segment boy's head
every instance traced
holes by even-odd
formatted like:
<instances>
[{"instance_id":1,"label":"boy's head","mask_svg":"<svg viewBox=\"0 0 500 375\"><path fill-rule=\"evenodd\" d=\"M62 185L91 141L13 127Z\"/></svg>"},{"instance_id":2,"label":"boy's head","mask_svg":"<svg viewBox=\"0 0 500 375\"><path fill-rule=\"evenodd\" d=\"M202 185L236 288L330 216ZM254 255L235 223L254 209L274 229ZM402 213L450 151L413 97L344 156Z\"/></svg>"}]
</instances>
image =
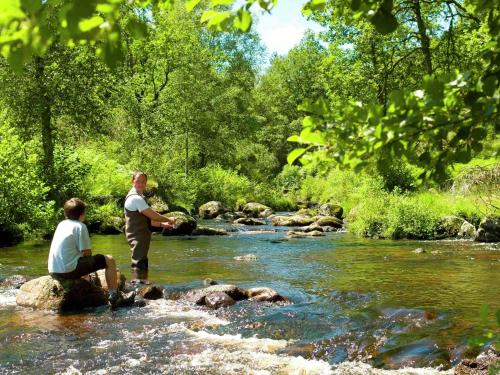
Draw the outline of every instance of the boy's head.
<instances>
[{"instance_id":1,"label":"boy's head","mask_svg":"<svg viewBox=\"0 0 500 375\"><path fill-rule=\"evenodd\" d=\"M64 207L64 213L66 218L72 220L79 220L85 212L86 204L78 198L72 198L65 202Z\"/></svg>"}]
</instances>

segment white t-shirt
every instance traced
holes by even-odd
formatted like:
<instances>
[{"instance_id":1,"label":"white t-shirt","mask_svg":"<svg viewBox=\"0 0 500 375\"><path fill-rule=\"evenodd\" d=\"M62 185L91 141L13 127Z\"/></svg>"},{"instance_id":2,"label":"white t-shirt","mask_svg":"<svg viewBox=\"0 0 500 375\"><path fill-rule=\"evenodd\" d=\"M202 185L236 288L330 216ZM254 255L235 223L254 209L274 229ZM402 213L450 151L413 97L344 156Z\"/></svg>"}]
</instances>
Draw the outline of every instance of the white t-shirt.
<instances>
[{"instance_id":1,"label":"white t-shirt","mask_svg":"<svg viewBox=\"0 0 500 375\"><path fill-rule=\"evenodd\" d=\"M65 273L70 272L76 269L77 263L79 258L82 257L82 251L90 248L90 239L86 225L79 221L67 219L59 223L54 234L51 244L48 261L48 267L49 273Z\"/></svg>"},{"instance_id":2,"label":"white t-shirt","mask_svg":"<svg viewBox=\"0 0 500 375\"><path fill-rule=\"evenodd\" d=\"M134 211L141 212L150 207L142 196L138 195L137 191L133 187L129 192L129 194L135 194L130 196L126 199L124 206L129 211Z\"/></svg>"}]
</instances>

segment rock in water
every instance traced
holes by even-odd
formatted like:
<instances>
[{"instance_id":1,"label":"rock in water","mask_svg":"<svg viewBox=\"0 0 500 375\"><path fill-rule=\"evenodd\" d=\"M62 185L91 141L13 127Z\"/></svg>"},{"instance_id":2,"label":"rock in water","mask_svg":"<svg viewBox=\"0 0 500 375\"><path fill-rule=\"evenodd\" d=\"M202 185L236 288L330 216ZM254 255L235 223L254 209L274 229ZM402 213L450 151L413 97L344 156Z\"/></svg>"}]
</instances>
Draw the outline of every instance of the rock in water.
<instances>
[{"instance_id":1,"label":"rock in water","mask_svg":"<svg viewBox=\"0 0 500 375\"><path fill-rule=\"evenodd\" d=\"M418 248L413 251L415 254L419 254L426 253L426 251L422 248Z\"/></svg>"},{"instance_id":2,"label":"rock in water","mask_svg":"<svg viewBox=\"0 0 500 375\"><path fill-rule=\"evenodd\" d=\"M61 311L65 311L78 310L87 307L94 307L104 305L108 302L107 294L104 289L84 279L70 280L57 279L51 276L44 276L39 278L29 281L21 286L16 298L16 303L20 306Z\"/></svg>"},{"instance_id":3,"label":"rock in water","mask_svg":"<svg viewBox=\"0 0 500 375\"><path fill-rule=\"evenodd\" d=\"M467 359L462 360L455 368L454 374L459 375L482 375L497 374L500 367L500 352L490 349L488 352L480 354L477 358L473 360Z\"/></svg>"},{"instance_id":4,"label":"rock in water","mask_svg":"<svg viewBox=\"0 0 500 375\"><path fill-rule=\"evenodd\" d=\"M278 294L275 290L267 287L258 287L256 288L251 288L246 290L246 294L249 299L252 300L261 302L265 301L270 302L278 302L287 301L287 299Z\"/></svg>"},{"instance_id":5,"label":"rock in water","mask_svg":"<svg viewBox=\"0 0 500 375\"><path fill-rule=\"evenodd\" d=\"M499 218L489 218L487 217L482 220L476 233L475 237L475 241L482 242L500 242L500 222Z\"/></svg>"},{"instance_id":6,"label":"rock in water","mask_svg":"<svg viewBox=\"0 0 500 375\"><path fill-rule=\"evenodd\" d=\"M157 286L148 285L138 290L137 295L145 299L151 300L155 300L163 298L163 289Z\"/></svg>"},{"instance_id":7,"label":"rock in water","mask_svg":"<svg viewBox=\"0 0 500 375\"><path fill-rule=\"evenodd\" d=\"M341 219L343 215L343 209L340 205L328 203L321 205L318 210L318 214L322 216L333 216L339 218L337 219Z\"/></svg>"},{"instance_id":8,"label":"rock in water","mask_svg":"<svg viewBox=\"0 0 500 375\"><path fill-rule=\"evenodd\" d=\"M236 303L236 301L227 294L223 292L212 292L214 293L210 293L205 296L205 305L210 308L215 309L217 309L223 306L228 306L232 305Z\"/></svg>"},{"instance_id":9,"label":"rock in water","mask_svg":"<svg viewBox=\"0 0 500 375\"><path fill-rule=\"evenodd\" d=\"M342 228L343 223L342 220L334 216L319 216L312 218L315 219L314 225L323 227L324 226L333 227L338 229Z\"/></svg>"},{"instance_id":10,"label":"rock in water","mask_svg":"<svg viewBox=\"0 0 500 375\"><path fill-rule=\"evenodd\" d=\"M314 223L315 219L305 215L295 215L293 216L274 216L272 219L272 225L277 226L308 226Z\"/></svg>"},{"instance_id":11,"label":"rock in water","mask_svg":"<svg viewBox=\"0 0 500 375\"><path fill-rule=\"evenodd\" d=\"M190 234L195 235L206 235L210 236L217 235L227 235L227 230L220 228L202 227L198 227Z\"/></svg>"},{"instance_id":12,"label":"rock in water","mask_svg":"<svg viewBox=\"0 0 500 375\"><path fill-rule=\"evenodd\" d=\"M242 212L248 217L259 218L265 218L271 215L273 212L271 208L262 204L253 202L250 202L244 205Z\"/></svg>"},{"instance_id":13,"label":"rock in water","mask_svg":"<svg viewBox=\"0 0 500 375\"><path fill-rule=\"evenodd\" d=\"M241 218L234 221L234 224L240 224L252 226L261 225L265 225L265 222L261 220L250 218Z\"/></svg>"},{"instance_id":14,"label":"rock in water","mask_svg":"<svg viewBox=\"0 0 500 375\"><path fill-rule=\"evenodd\" d=\"M162 232L164 236L189 235L196 229L197 223L195 219L191 216L185 213L181 212L172 212L164 214L164 216L171 217L175 217L175 226L172 228L164 228Z\"/></svg>"},{"instance_id":15,"label":"rock in water","mask_svg":"<svg viewBox=\"0 0 500 375\"><path fill-rule=\"evenodd\" d=\"M456 237L458 234L465 220L456 216L447 216L442 218L439 223L436 232L438 239Z\"/></svg>"},{"instance_id":16,"label":"rock in water","mask_svg":"<svg viewBox=\"0 0 500 375\"><path fill-rule=\"evenodd\" d=\"M473 224L469 223L468 221L464 221L458 233L459 238L460 237L467 238L474 238L476 230Z\"/></svg>"},{"instance_id":17,"label":"rock in water","mask_svg":"<svg viewBox=\"0 0 500 375\"><path fill-rule=\"evenodd\" d=\"M228 210L221 202L217 201L211 201L206 203L199 207L198 213L200 218L207 219L212 219L217 217L217 216L225 214Z\"/></svg>"}]
</instances>

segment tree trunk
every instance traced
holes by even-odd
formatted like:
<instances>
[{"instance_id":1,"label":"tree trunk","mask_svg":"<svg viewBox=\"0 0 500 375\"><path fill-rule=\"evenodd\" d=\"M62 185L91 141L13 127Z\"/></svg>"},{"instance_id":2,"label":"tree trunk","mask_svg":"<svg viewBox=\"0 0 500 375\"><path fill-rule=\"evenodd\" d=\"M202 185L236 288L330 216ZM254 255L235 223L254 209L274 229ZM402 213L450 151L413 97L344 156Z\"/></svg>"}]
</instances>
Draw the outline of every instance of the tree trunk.
<instances>
[{"instance_id":1,"label":"tree trunk","mask_svg":"<svg viewBox=\"0 0 500 375\"><path fill-rule=\"evenodd\" d=\"M56 195L54 188L54 136L51 121L51 101L46 89L44 78L45 63L42 57L38 56L34 58L35 66L35 76L37 81L39 102L38 102L42 136L43 156L43 161L45 183L50 189L48 193L50 199L54 199Z\"/></svg>"},{"instance_id":2,"label":"tree trunk","mask_svg":"<svg viewBox=\"0 0 500 375\"><path fill-rule=\"evenodd\" d=\"M189 132L187 127L186 126L185 141L185 172L186 178L188 175L188 167L189 149Z\"/></svg>"},{"instance_id":3,"label":"tree trunk","mask_svg":"<svg viewBox=\"0 0 500 375\"><path fill-rule=\"evenodd\" d=\"M420 0L413 0L413 9L415 16L418 28L418 32L421 45L421 49L424 56L424 67L427 74L432 74L433 70L432 65L432 57L430 47L430 40L427 34L427 30L423 19L421 11Z\"/></svg>"}]
</instances>

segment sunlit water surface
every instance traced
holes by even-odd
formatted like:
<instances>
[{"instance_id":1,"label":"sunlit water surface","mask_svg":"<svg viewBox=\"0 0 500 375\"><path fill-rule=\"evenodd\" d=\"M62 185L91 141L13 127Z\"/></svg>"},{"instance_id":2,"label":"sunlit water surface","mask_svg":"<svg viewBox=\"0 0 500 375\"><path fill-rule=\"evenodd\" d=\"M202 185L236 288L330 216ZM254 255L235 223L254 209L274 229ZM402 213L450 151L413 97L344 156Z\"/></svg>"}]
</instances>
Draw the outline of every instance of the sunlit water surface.
<instances>
[{"instance_id":1,"label":"sunlit water surface","mask_svg":"<svg viewBox=\"0 0 500 375\"><path fill-rule=\"evenodd\" d=\"M428 374L448 369L470 353L466 342L481 332L480 308L484 303L493 311L500 308L500 251L497 245L478 244L471 241L440 241L428 242L369 240L357 238L347 233L328 233L326 237L284 240L285 229L266 226L261 234L246 226L225 237L170 237L154 236L150 252L150 280L172 291L201 287L203 279L208 278L244 287L269 286L292 300L292 304L274 304L245 301L214 311L166 299L151 302L147 307L112 311L104 307L73 314L61 315L16 307L14 289L0 289L0 373L39 374L50 373L73 374L141 373L210 374L351 374L380 373L376 368L407 374ZM16 274L40 276L45 274L49 242L38 242L0 249L0 278ZM92 236L92 251L112 254L124 274L130 279L129 252L124 236ZM252 253L258 257L255 261L236 261L234 257ZM491 313L485 329L495 329ZM427 253L417 255L412 251L422 247Z\"/></svg>"}]
</instances>

